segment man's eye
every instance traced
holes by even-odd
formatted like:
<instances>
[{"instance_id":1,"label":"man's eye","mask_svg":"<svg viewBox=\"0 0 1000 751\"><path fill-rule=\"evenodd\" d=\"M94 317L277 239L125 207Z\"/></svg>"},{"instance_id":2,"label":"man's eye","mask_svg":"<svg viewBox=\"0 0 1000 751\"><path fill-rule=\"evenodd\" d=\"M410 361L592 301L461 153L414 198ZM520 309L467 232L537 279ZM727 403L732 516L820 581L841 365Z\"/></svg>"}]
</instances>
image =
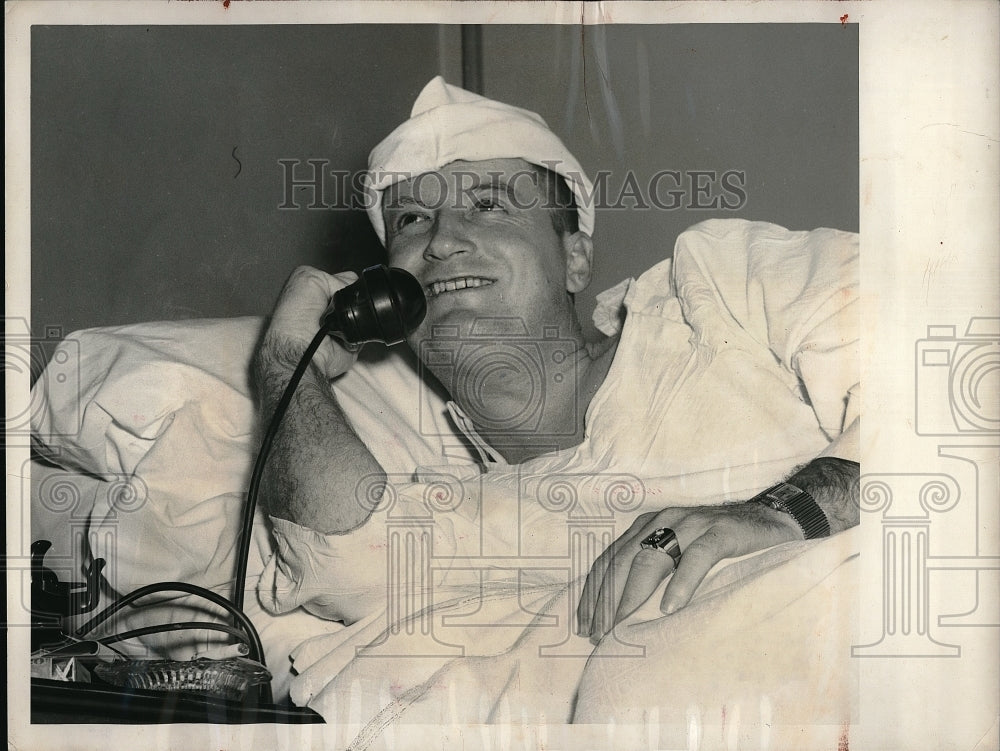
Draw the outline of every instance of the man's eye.
<instances>
[{"instance_id":1,"label":"man's eye","mask_svg":"<svg viewBox=\"0 0 1000 751\"><path fill-rule=\"evenodd\" d=\"M394 224L395 230L401 230L407 226L425 221L427 217L421 213L409 212L398 216Z\"/></svg>"},{"instance_id":2,"label":"man's eye","mask_svg":"<svg viewBox=\"0 0 1000 751\"><path fill-rule=\"evenodd\" d=\"M504 206L493 196L482 196L476 198L473 203L473 207L477 210L482 211L499 211L504 209Z\"/></svg>"}]
</instances>

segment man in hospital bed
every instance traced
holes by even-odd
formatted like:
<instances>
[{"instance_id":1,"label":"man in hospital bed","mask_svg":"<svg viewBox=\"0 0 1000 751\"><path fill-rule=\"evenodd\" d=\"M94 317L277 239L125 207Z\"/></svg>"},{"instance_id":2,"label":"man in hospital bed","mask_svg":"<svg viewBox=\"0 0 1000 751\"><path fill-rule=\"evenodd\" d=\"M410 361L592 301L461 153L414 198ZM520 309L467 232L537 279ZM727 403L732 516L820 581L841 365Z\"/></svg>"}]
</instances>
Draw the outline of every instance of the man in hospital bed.
<instances>
[{"instance_id":1,"label":"man in hospital bed","mask_svg":"<svg viewBox=\"0 0 1000 751\"><path fill-rule=\"evenodd\" d=\"M600 295L594 321L606 337L588 342L574 309L574 295L589 284L594 253L614 262L615 247L594 248L593 187L574 158L537 115L448 86L440 77L430 82L414 104L412 116L374 149L369 160L368 213L393 265L408 270L422 283L427 297L427 317L407 341L451 397L449 416L471 446L484 477L543 478L564 473L595 477L612 473L641 479L644 501L616 519L624 533L597 558L583 588L573 587L577 634L596 644L668 583L652 607L678 617L716 564L792 542L835 535L858 524L857 237L837 231L792 232L767 223L711 219L682 234L670 259ZM387 448L362 442L328 384L352 368L356 355L329 339L320 349L293 400L270 455L261 497L273 526L277 552L266 567L259 591L266 608L278 614L301 607L327 618L356 623L385 601L329 596L333 582L355 577L376 592L385 585L384 550L365 558L378 535L368 533L375 503L360 501L358 488L381 490L392 485L377 456ZM333 294L356 277L301 268L291 274L253 363L262 420L267 420ZM506 340L560 341L560 356L544 362L544 393L529 427L510 417L537 398L539 383L528 371L507 367L486 376L461 357L489 358L469 343ZM576 719L589 719L578 698Z\"/></svg>"}]
</instances>

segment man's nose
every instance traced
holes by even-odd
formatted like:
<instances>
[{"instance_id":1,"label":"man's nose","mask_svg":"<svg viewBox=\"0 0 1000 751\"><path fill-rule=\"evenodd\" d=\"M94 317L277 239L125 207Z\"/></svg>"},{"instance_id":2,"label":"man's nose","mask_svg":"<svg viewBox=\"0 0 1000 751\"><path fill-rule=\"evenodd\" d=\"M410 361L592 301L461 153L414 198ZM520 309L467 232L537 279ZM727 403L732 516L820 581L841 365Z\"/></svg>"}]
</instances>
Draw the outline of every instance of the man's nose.
<instances>
[{"instance_id":1,"label":"man's nose","mask_svg":"<svg viewBox=\"0 0 1000 751\"><path fill-rule=\"evenodd\" d=\"M423 255L425 259L442 261L448 259L457 254L470 252L476 247L460 217L451 215L445 211L441 211L436 218L433 229Z\"/></svg>"}]
</instances>

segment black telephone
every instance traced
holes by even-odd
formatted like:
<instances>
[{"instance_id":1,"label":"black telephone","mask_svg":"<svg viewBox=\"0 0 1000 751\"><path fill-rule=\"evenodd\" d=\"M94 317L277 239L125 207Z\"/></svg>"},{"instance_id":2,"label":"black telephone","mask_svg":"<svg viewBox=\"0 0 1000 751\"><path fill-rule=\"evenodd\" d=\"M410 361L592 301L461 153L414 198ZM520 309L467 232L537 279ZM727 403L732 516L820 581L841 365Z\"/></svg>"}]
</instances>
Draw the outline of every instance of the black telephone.
<instances>
[{"instance_id":1,"label":"black telephone","mask_svg":"<svg viewBox=\"0 0 1000 751\"><path fill-rule=\"evenodd\" d=\"M426 312L426 300L420 283L405 270L378 265L365 268L357 281L335 293L327 310L322 317L321 324L326 333L339 339L355 348L367 342L380 342L390 345L399 343L422 322Z\"/></svg>"}]
</instances>

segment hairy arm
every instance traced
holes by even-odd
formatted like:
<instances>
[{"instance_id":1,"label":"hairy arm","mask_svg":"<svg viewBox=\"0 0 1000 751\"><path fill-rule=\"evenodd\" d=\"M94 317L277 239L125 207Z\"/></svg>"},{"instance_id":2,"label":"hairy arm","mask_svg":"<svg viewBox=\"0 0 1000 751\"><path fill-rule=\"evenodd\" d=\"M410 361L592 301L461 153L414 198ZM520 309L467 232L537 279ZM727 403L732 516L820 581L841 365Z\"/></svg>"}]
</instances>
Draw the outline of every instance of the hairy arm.
<instances>
[{"instance_id":1,"label":"hairy arm","mask_svg":"<svg viewBox=\"0 0 1000 751\"><path fill-rule=\"evenodd\" d=\"M385 472L354 431L330 388L329 379L340 375L352 366L355 356L329 340L321 346L297 388L272 445L262 479L261 498L264 509L270 514L324 534L346 532L364 523L371 514L372 502L358 502L359 489L384 484ZM353 279L347 275L336 277L304 267L293 272L277 304L274 315L253 361L252 376L257 395L261 425L267 426L296 365L319 325L319 320L333 292Z\"/></svg>"},{"instance_id":2,"label":"hairy arm","mask_svg":"<svg viewBox=\"0 0 1000 751\"><path fill-rule=\"evenodd\" d=\"M859 489L860 465L856 462L834 457L817 457L790 476L786 481L808 492L823 511L830 525L831 535L859 524L860 520Z\"/></svg>"}]
</instances>

